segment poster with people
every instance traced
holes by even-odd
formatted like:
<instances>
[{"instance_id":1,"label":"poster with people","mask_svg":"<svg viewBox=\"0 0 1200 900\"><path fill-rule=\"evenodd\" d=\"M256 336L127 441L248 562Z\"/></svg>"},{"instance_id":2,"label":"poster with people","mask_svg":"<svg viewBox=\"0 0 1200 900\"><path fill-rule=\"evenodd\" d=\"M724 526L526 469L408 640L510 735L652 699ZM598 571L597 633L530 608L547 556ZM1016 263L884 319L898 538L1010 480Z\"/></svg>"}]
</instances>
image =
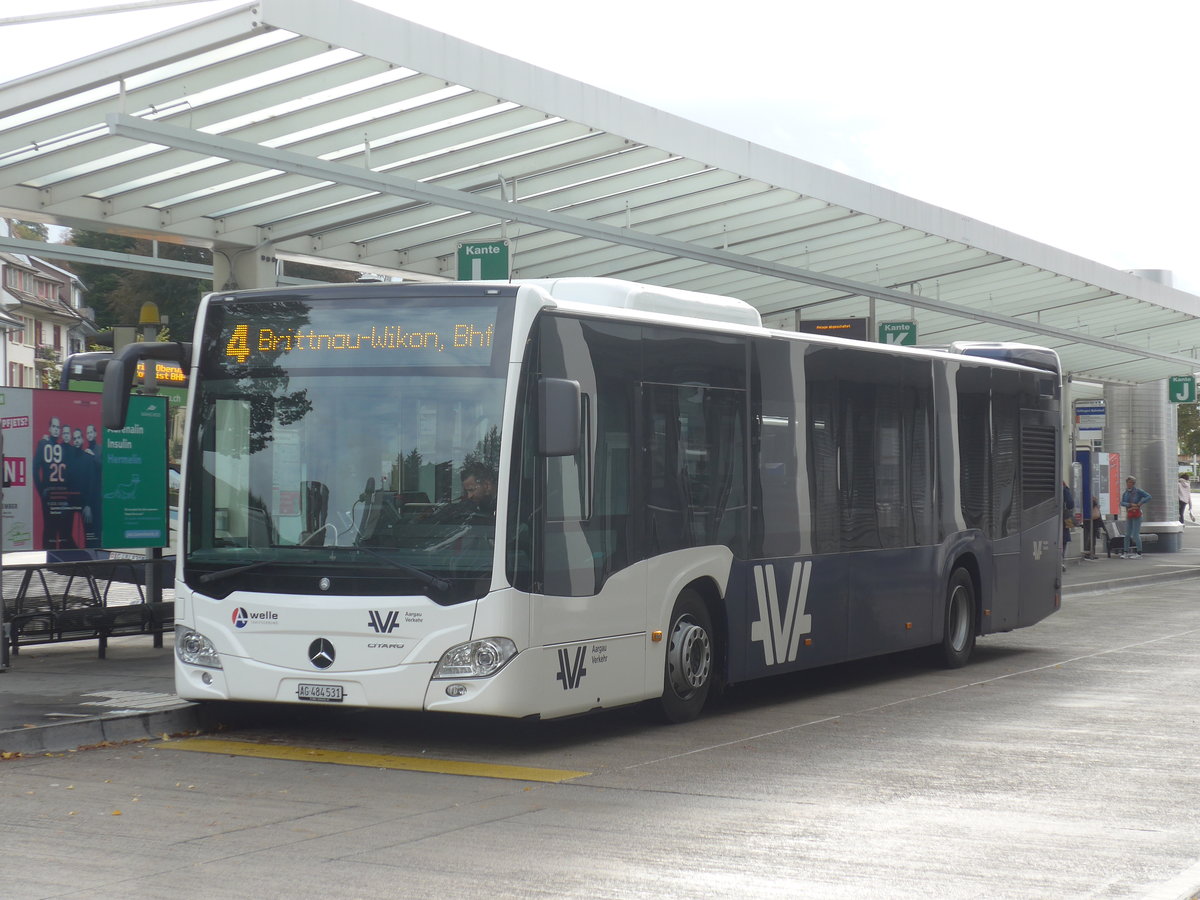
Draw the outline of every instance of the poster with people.
<instances>
[{"instance_id":1,"label":"poster with people","mask_svg":"<svg viewBox=\"0 0 1200 900\"><path fill-rule=\"evenodd\" d=\"M127 428L112 432L101 427L101 398L85 392L0 388L0 428L4 439L3 551L39 550L56 551L164 546L167 541L166 398L132 397Z\"/></svg>"}]
</instances>

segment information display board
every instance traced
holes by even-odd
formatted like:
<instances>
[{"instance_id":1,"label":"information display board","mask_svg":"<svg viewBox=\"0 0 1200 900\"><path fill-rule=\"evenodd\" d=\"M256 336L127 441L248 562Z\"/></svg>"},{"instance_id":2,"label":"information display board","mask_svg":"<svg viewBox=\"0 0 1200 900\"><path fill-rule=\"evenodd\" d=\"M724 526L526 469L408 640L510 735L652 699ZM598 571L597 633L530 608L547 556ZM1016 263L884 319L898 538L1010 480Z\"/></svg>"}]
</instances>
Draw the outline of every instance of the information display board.
<instances>
[{"instance_id":1,"label":"information display board","mask_svg":"<svg viewBox=\"0 0 1200 900\"><path fill-rule=\"evenodd\" d=\"M3 466L4 488L0 543L4 551L141 548L162 547L168 543L167 476L166 447L169 402L162 396L131 397L127 428L114 432L101 427L101 397L95 393L0 387L0 428L3 432Z\"/></svg>"}]
</instances>

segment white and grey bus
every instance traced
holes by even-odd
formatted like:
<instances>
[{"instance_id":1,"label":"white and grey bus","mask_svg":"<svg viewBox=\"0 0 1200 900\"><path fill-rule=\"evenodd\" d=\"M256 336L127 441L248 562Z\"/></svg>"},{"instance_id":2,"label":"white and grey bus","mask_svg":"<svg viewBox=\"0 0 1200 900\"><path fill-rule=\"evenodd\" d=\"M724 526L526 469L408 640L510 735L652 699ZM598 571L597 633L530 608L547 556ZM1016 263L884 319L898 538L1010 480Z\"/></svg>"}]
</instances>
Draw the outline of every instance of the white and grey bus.
<instances>
[{"instance_id":1,"label":"white and grey bus","mask_svg":"<svg viewBox=\"0 0 1200 900\"><path fill-rule=\"evenodd\" d=\"M604 279L574 278L510 283L362 284L213 293L201 305L194 344L132 344L105 375L107 427L124 424L123 403L139 357L176 358L191 371L175 602L177 692L188 699L325 703L550 718L656 699L670 721L693 719L715 690L758 677L925 646L945 666L965 665L979 636L1031 625L1058 609L1060 586L1060 381L1056 355L1040 348L995 344L924 350L767 330L752 307L738 300Z\"/></svg>"}]
</instances>

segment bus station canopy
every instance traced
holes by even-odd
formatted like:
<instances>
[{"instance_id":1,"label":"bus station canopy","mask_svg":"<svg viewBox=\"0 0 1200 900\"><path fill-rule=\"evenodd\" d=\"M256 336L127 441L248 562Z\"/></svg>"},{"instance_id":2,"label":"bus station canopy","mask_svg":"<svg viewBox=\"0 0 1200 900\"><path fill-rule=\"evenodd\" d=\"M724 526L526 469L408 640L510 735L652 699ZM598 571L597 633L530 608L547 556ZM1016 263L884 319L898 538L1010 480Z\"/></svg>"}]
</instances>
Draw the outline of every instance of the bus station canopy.
<instances>
[{"instance_id":1,"label":"bus station canopy","mask_svg":"<svg viewBox=\"0 0 1200 900\"><path fill-rule=\"evenodd\" d=\"M262 0L0 86L0 212L19 218L206 246L230 260L243 256L337 262L357 270L429 280L456 279L460 243L508 240L512 277L607 276L739 297L757 307L768 323L869 316L876 322L915 322L920 343L938 345L957 340L1016 341L1053 347L1077 379L1135 384L1198 370L1200 299L1154 280L1114 269L709 128L348 0ZM49 247L9 239L0 248L48 255Z\"/></svg>"}]
</instances>

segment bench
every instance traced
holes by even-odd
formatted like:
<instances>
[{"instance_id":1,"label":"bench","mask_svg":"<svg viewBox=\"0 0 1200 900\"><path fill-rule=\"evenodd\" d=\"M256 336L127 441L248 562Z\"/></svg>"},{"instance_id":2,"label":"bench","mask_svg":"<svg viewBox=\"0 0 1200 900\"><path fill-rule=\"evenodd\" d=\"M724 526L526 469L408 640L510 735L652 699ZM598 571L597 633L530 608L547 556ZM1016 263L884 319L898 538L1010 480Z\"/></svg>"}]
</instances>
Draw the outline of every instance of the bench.
<instances>
[{"instance_id":1,"label":"bench","mask_svg":"<svg viewBox=\"0 0 1200 900\"><path fill-rule=\"evenodd\" d=\"M144 588L149 560L116 559L36 565L5 566L3 571L4 639L13 656L19 654L20 646L78 640L97 639L99 658L105 658L108 638L151 633L160 647L162 634L173 620L173 601L148 600Z\"/></svg>"}]
</instances>

